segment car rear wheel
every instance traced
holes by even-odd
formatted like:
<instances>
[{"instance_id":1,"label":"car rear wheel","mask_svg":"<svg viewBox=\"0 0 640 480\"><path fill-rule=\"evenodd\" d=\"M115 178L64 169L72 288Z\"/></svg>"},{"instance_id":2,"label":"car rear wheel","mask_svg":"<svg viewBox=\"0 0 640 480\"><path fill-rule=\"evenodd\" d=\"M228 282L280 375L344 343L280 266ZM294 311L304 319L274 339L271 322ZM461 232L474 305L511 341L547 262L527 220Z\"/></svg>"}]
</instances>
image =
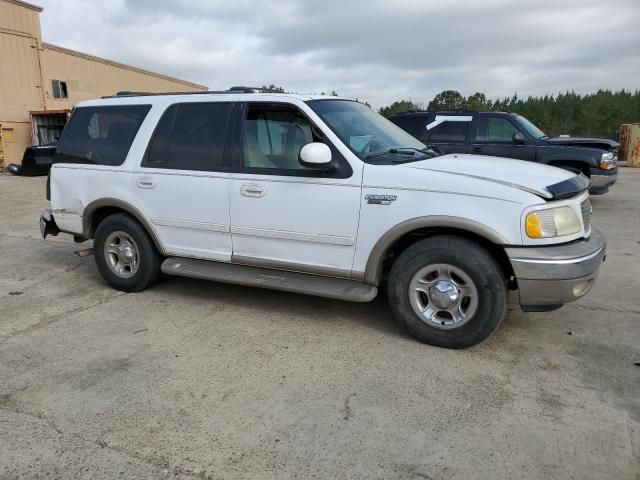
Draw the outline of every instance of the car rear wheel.
<instances>
[{"instance_id":1,"label":"car rear wheel","mask_svg":"<svg viewBox=\"0 0 640 480\"><path fill-rule=\"evenodd\" d=\"M505 316L507 296L506 280L499 265L490 253L480 245L464 238L452 236L436 236L419 241L405 250L393 264L389 277L388 293L390 306L394 314L414 337L425 343L448 348L463 348L475 345L487 338L497 329Z\"/></svg>"},{"instance_id":2,"label":"car rear wheel","mask_svg":"<svg viewBox=\"0 0 640 480\"><path fill-rule=\"evenodd\" d=\"M127 292L136 292L146 289L158 280L160 273L160 256L148 234L138 222L126 214L115 214L106 218L99 224L95 234L94 245L94 256L97 267L106 282L115 289Z\"/></svg>"}]
</instances>

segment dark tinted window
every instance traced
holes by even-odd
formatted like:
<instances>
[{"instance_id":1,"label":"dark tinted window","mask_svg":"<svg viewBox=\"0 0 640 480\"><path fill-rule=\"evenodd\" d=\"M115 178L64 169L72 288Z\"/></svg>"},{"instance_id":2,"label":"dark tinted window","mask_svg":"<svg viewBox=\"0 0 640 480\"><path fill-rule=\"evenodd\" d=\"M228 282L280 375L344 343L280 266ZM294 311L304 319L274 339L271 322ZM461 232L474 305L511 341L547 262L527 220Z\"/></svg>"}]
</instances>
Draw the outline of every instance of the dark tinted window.
<instances>
[{"instance_id":1,"label":"dark tinted window","mask_svg":"<svg viewBox=\"0 0 640 480\"><path fill-rule=\"evenodd\" d=\"M429 137L429 143L436 143L441 142L444 143L465 143L471 122L469 121L444 121L430 130Z\"/></svg>"},{"instance_id":2,"label":"dark tinted window","mask_svg":"<svg viewBox=\"0 0 640 480\"><path fill-rule=\"evenodd\" d=\"M504 118L494 117L476 117L475 137L476 141L485 142L512 142L513 134L519 131L512 122Z\"/></svg>"},{"instance_id":3,"label":"dark tinted window","mask_svg":"<svg viewBox=\"0 0 640 480\"><path fill-rule=\"evenodd\" d=\"M166 110L159 123L150 145L147 156L142 163L143 167L209 171L214 171L224 166L226 140L229 127L229 118L232 107L231 103L186 103L173 105Z\"/></svg>"},{"instance_id":4,"label":"dark tinted window","mask_svg":"<svg viewBox=\"0 0 640 480\"><path fill-rule=\"evenodd\" d=\"M398 117L391 118L391 121L408 133L421 141L426 141L427 133L426 126L430 121L430 117L425 115L407 115Z\"/></svg>"},{"instance_id":5,"label":"dark tinted window","mask_svg":"<svg viewBox=\"0 0 640 480\"><path fill-rule=\"evenodd\" d=\"M126 106L82 107L75 109L57 145L55 161L62 162L85 163L114 166L121 165L124 161L140 126L150 108L150 105L130 105Z\"/></svg>"}]
</instances>

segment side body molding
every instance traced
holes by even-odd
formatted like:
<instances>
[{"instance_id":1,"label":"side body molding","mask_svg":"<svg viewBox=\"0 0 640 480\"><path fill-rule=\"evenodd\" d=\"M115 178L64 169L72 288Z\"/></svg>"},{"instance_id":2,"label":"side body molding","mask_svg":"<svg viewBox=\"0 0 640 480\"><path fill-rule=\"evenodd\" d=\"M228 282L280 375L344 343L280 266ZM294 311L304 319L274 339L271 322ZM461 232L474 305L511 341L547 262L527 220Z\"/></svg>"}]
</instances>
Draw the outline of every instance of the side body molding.
<instances>
[{"instance_id":1,"label":"side body molding","mask_svg":"<svg viewBox=\"0 0 640 480\"><path fill-rule=\"evenodd\" d=\"M419 217L407 220L395 226L386 232L376 243L369 256L364 274L356 272L351 276L360 279L371 285L377 286L380 283L382 262L385 253L393 243L409 232L423 228L432 228L436 227L447 228L453 228L469 232L480 236L497 245L504 245L508 243L506 239L498 233L485 225L465 218L448 216L427 216L425 217Z\"/></svg>"},{"instance_id":2,"label":"side body molding","mask_svg":"<svg viewBox=\"0 0 640 480\"><path fill-rule=\"evenodd\" d=\"M101 198L90 203L84 208L82 217L83 227L83 238L90 239L94 237L95 232L93 231L92 222L93 215L98 209L108 207L119 209L128 213L141 223L150 236L156 247L161 254L167 256L166 252L158 237L156 232L152 225L144 216L138 208L129 203L119 199L113 198Z\"/></svg>"}]
</instances>

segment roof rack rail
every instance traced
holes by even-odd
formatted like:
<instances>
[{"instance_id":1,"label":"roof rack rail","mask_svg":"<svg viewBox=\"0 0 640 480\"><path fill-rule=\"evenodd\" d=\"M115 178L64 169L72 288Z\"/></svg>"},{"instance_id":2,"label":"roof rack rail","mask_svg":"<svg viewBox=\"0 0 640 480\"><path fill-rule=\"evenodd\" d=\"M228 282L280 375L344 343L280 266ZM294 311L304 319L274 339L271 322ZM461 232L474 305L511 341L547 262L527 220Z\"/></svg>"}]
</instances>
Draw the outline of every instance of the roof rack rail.
<instances>
[{"instance_id":1,"label":"roof rack rail","mask_svg":"<svg viewBox=\"0 0 640 480\"><path fill-rule=\"evenodd\" d=\"M126 97L149 96L179 95L218 94L227 93L231 93L227 91L191 91L169 92L147 92L125 91L121 91L113 95L102 96L101 99L115 98Z\"/></svg>"},{"instance_id":2,"label":"roof rack rail","mask_svg":"<svg viewBox=\"0 0 640 480\"><path fill-rule=\"evenodd\" d=\"M104 99L126 97L149 96L180 95L191 95L214 94L226 94L249 93L281 93L267 88L259 87L233 86L227 90L215 91L193 91L171 92L148 92L126 91L120 91L113 95L102 96L101 98Z\"/></svg>"},{"instance_id":3,"label":"roof rack rail","mask_svg":"<svg viewBox=\"0 0 640 480\"><path fill-rule=\"evenodd\" d=\"M270 90L263 88L256 87L236 86L231 86L228 91L230 92L237 93L262 93L267 92Z\"/></svg>"}]
</instances>

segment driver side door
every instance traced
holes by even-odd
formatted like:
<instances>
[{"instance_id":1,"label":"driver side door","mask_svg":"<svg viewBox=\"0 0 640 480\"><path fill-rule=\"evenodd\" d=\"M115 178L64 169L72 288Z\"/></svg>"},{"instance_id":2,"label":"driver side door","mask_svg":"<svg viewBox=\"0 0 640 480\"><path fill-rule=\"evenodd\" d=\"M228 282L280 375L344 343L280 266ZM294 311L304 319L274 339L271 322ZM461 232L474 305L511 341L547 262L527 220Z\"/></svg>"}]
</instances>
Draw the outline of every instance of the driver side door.
<instances>
[{"instance_id":1,"label":"driver side door","mask_svg":"<svg viewBox=\"0 0 640 480\"><path fill-rule=\"evenodd\" d=\"M350 275L354 254L360 206L361 185L360 176L303 111L295 105L286 103L266 103L250 102L243 105L237 142L234 153L234 171L230 179L230 210L232 245L232 261L236 263L345 277ZM306 144L314 141L326 143L332 151L332 167L324 171L302 166L298 160L300 149Z\"/></svg>"},{"instance_id":2,"label":"driver side door","mask_svg":"<svg viewBox=\"0 0 640 480\"><path fill-rule=\"evenodd\" d=\"M507 118L495 116L476 116L474 123L474 138L471 147L471 153L485 155L511 158L530 161L535 161L536 155L536 146L512 121ZM528 141L524 144L515 144L513 141L513 135L518 132L523 134Z\"/></svg>"}]
</instances>

